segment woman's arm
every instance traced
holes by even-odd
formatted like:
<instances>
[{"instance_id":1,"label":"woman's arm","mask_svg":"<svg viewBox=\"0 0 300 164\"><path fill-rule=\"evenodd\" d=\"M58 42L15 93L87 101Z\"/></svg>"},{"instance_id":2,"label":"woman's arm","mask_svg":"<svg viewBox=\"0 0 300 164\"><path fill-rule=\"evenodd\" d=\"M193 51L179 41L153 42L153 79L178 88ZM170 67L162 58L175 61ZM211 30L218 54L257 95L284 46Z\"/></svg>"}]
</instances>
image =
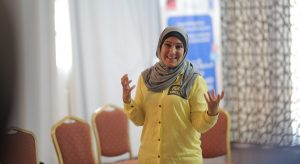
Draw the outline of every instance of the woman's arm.
<instances>
[{"instance_id":1,"label":"woman's arm","mask_svg":"<svg viewBox=\"0 0 300 164\"><path fill-rule=\"evenodd\" d=\"M199 132L204 132L211 128L216 122L218 118L218 114L212 115L208 112L208 104L204 95L208 92L208 88L206 83L202 76L198 76L195 80L195 81L191 89L189 100L191 116L191 122L194 128Z\"/></svg>"},{"instance_id":2,"label":"woman's arm","mask_svg":"<svg viewBox=\"0 0 300 164\"><path fill-rule=\"evenodd\" d=\"M140 80L143 80L141 76L139 78L136 91L135 98L133 101L131 97L131 91L136 87L134 86L130 87L131 80L128 79L128 75L126 74L122 77L121 81L123 89L123 97L124 107L124 111L128 117L134 124L138 126L142 126L144 123L145 115L143 110L142 109L143 96L142 91L141 85L142 81Z\"/></svg>"}]
</instances>

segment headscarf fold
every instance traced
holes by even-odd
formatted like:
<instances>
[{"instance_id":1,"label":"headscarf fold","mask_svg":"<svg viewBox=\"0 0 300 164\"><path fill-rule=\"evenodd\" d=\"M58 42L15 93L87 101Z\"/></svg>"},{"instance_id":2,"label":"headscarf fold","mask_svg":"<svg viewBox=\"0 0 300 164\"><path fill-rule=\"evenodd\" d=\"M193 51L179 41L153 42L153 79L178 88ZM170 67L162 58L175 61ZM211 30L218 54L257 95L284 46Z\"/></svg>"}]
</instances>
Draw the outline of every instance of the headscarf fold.
<instances>
[{"instance_id":1,"label":"headscarf fold","mask_svg":"<svg viewBox=\"0 0 300 164\"><path fill-rule=\"evenodd\" d=\"M175 82L177 76L183 71L183 76L181 80L181 96L186 99L189 95L190 89L195 79L199 73L194 69L192 63L186 60L186 55L188 51L188 36L186 32L180 28L172 26L174 27L168 27L164 29L159 38L157 47L156 54L160 61L151 67L143 71L142 74L145 84L148 89L152 91L157 92L161 91L167 88ZM183 42L184 48L184 56L182 61L176 67L170 68L163 64L160 54L161 50L161 46L166 38L172 36L178 37L178 34L182 36L178 38Z\"/></svg>"}]
</instances>

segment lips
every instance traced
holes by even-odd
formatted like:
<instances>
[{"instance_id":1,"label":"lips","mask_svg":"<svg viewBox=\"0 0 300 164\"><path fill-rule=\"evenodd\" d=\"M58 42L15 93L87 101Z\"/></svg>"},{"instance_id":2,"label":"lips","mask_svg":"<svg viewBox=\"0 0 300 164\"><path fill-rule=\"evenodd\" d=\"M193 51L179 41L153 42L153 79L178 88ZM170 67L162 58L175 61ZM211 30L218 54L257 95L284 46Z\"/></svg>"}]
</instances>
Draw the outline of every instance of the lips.
<instances>
[{"instance_id":1,"label":"lips","mask_svg":"<svg viewBox=\"0 0 300 164\"><path fill-rule=\"evenodd\" d=\"M168 59L177 59L177 57L173 56L167 56Z\"/></svg>"},{"instance_id":2,"label":"lips","mask_svg":"<svg viewBox=\"0 0 300 164\"><path fill-rule=\"evenodd\" d=\"M173 62L173 61L177 61L177 59L175 58L167 58L167 60Z\"/></svg>"}]
</instances>

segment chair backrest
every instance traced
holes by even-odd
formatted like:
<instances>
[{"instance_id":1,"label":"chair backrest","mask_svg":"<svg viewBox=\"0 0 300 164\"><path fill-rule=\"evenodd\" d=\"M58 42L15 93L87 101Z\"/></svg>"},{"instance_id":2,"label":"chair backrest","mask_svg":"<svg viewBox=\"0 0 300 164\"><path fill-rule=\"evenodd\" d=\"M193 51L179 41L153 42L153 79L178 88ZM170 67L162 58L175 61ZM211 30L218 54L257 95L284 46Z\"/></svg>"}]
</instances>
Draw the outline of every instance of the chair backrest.
<instances>
[{"instance_id":1,"label":"chair backrest","mask_svg":"<svg viewBox=\"0 0 300 164\"><path fill-rule=\"evenodd\" d=\"M3 157L1 157L1 163L6 164L15 164L19 163L26 164L37 164L38 162L38 157L35 137L33 133L24 129L15 127L10 127L4 137L5 145L3 150L4 152Z\"/></svg>"},{"instance_id":2,"label":"chair backrest","mask_svg":"<svg viewBox=\"0 0 300 164\"><path fill-rule=\"evenodd\" d=\"M85 163L88 164L92 164L96 163L93 151L92 140L91 130L89 124L83 120L79 118L71 116L67 116L61 120L54 125L53 126L51 131L51 135L55 148L58 158L60 164L81 164Z\"/></svg>"},{"instance_id":3,"label":"chair backrest","mask_svg":"<svg viewBox=\"0 0 300 164\"><path fill-rule=\"evenodd\" d=\"M231 158L230 135L230 116L228 112L222 109L220 109L217 123L210 129L206 132L201 135L201 145L203 158L211 158L218 157L224 155L226 155L227 160L230 164Z\"/></svg>"},{"instance_id":4,"label":"chair backrest","mask_svg":"<svg viewBox=\"0 0 300 164\"><path fill-rule=\"evenodd\" d=\"M96 136L97 145L99 161L101 161L101 156L112 157L118 156L129 152L129 158L132 159L132 155L131 150L129 138L129 130L128 119L125 113L118 107L110 104L99 108L95 111L92 117L92 124L95 136Z\"/></svg>"}]
</instances>

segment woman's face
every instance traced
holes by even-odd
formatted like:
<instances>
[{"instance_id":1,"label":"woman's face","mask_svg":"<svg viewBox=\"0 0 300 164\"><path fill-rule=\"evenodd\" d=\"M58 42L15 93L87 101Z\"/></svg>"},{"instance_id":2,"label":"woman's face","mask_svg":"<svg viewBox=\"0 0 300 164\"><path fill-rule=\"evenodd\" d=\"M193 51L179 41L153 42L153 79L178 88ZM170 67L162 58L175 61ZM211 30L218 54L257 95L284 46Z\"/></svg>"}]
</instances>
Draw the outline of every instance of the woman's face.
<instances>
[{"instance_id":1,"label":"woman's face","mask_svg":"<svg viewBox=\"0 0 300 164\"><path fill-rule=\"evenodd\" d=\"M163 43L161 47L161 52L160 54L162 62L168 67L171 68L175 67L183 60L184 54L184 46L182 42L176 37L174 36L170 36L172 37L168 37Z\"/></svg>"}]
</instances>

